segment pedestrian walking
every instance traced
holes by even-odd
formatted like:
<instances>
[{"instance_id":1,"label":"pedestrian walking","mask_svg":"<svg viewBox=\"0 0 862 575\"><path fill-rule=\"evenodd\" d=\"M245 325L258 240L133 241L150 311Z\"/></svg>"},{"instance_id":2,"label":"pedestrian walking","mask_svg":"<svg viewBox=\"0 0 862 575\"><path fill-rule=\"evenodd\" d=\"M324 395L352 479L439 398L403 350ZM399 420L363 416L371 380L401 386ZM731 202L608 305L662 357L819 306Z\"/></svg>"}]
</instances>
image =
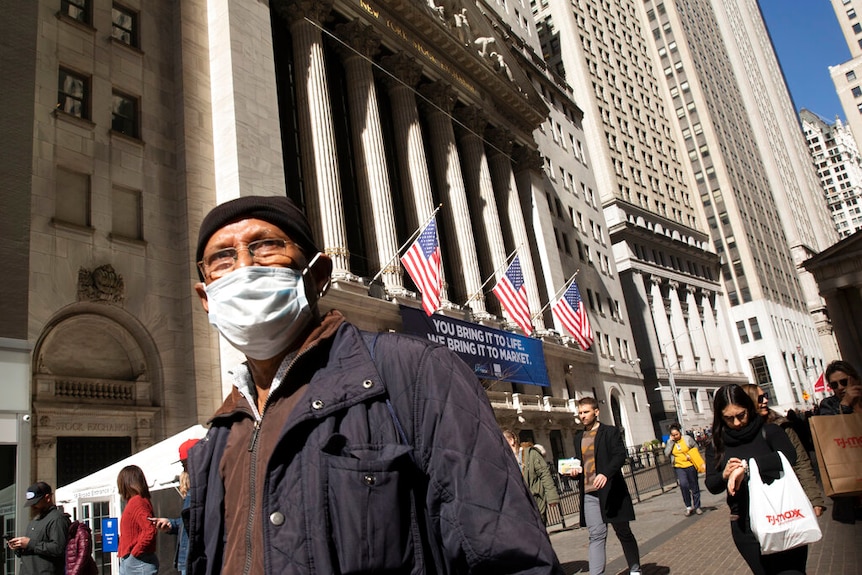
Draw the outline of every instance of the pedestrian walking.
<instances>
[{"instance_id":1,"label":"pedestrian walking","mask_svg":"<svg viewBox=\"0 0 862 575\"><path fill-rule=\"evenodd\" d=\"M246 356L246 361L231 370L234 387L212 419L209 433L189 454L192 497L189 513L189 574L241 573L285 575L296 573L562 573L546 529L512 455L504 442L486 394L471 368L446 347L398 333L363 333L335 309L322 316L317 305L331 283L332 262L315 244L308 221L298 207L285 197L245 196L217 206L203 219L196 250L201 282L194 288L218 333Z\"/></svg>"},{"instance_id":2,"label":"pedestrian walking","mask_svg":"<svg viewBox=\"0 0 862 575\"><path fill-rule=\"evenodd\" d=\"M543 521L547 526L547 515L549 506L559 505L559 496L549 467L538 447L531 442L519 442L513 431L504 429L504 435L517 460L525 482L533 497Z\"/></svg>"},{"instance_id":3,"label":"pedestrian walking","mask_svg":"<svg viewBox=\"0 0 862 575\"><path fill-rule=\"evenodd\" d=\"M783 467L777 451L781 451L792 465L796 460L796 451L784 431L776 425L767 423L758 415L754 403L742 387L730 383L718 389L714 401L713 441L706 454L707 469L705 483L710 492L716 494L727 491L726 501L730 509L731 533L735 546L755 575L797 574L804 575L808 552L807 545L768 555L762 554L759 541L752 531L749 514L748 461L754 458L761 477L766 484L779 478Z\"/></svg>"},{"instance_id":4,"label":"pedestrian walking","mask_svg":"<svg viewBox=\"0 0 862 575\"><path fill-rule=\"evenodd\" d=\"M817 517L822 515L826 508L825 498L814 473L808 453L801 439L794 430L790 421L773 410L769 408L769 395L757 385L747 383L743 388L755 404L759 415L765 422L777 425L781 427L793 445L797 456L796 462L793 466L793 470L799 480L802 487L810 501Z\"/></svg>"},{"instance_id":5,"label":"pedestrian walking","mask_svg":"<svg viewBox=\"0 0 862 575\"><path fill-rule=\"evenodd\" d=\"M704 512L701 507L701 497L698 476L698 472L705 471L703 459L699 452L696 442L690 434L683 434L679 423L672 423L669 429L669 439L665 448L665 455L671 458L685 506L684 516L689 516L693 513L700 515Z\"/></svg>"},{"instance_id":6,"label":"pedestrian walking","mask_svg":"<svg viewBox=\"0 0 862 575\"><path fill-rule=\"evenodd\" d=\"M626 458L626 451L620 431L614 426L602 424L599 420L600 411L596 399L590 396L578 400L578 415L584 428L576 432L574 440L575 457L581 461L583 468L571 470L571 475L577 478L579 486L580 506L580 525L589 529L589 561L590 575L603 575L605 571L606 556L607 524L611 524L621 544L631 574L640 574L640 556L637 542L628 523L636 519L633 504L621 470Z\"/></svg>"},{"instance_id":7,"label":"pedestrian walking","mask_svg":"<svg viewBox=\"0 0 862 575\"><path fill-rule=\"evenodd\" d=\"M836 359L828 364L824 374L829 387L833 391L833 395L823 399L820 405L820 415L846 415L856 413L862 413L862 382L857 371L853 365L848 362ZM835 496L831 497L833 503L832 520L847 524L854 524L858 521L862 521L862 497L852 496Z\"/></svg>"},{"instance_id":8,"label":"pedestrian walking","mask_svg":"<svg viewBox=\"0 0 862 575\"><path fill-rule=\"evenodd\" d=\"M70 521L55 505L51 486L44 482L37 482L28 488L25 495L25 507L29 507L33 516L26 529L26 535L9 538L6 543L20 559L19 575L63 575L65 568L65 549Z\"/></svg>"}]
</instances>

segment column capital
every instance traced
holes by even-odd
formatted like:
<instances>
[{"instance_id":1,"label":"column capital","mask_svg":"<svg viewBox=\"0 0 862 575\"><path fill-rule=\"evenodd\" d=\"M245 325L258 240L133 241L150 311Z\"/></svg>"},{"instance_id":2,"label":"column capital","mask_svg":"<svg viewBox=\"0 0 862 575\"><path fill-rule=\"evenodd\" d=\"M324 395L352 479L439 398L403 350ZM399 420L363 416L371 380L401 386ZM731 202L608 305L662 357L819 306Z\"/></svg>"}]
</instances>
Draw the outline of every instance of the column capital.
<instances>
[{"instance_id":1,"label":"column capital","mask_svg":"<svg viewBox=\"0 0 862 575\"><path fill-rule=\"evenodd\" d=\"M402 51L395 54L383 57L380 62L382 67L396 78L394 79L387 74L381 74L389 90L399 87L403 84L409 87L414 88L418 83L421 77L422 69L415 59Z\"/></svg>"},{"instance_id":2,"label":"column capital","mask_svg":"<svg viewBox=\"0 0 862 575\"><path fill-rule=\"evenodd\" d=\"M348 23L335 25L335 32L354 52L339 43L336 43L336 48L339 53L345 60L357 55L372 58L377 52L381 43L381 39L374 31L370 25L366 25L358 20L354 20Z\"/></svg>"},{"instance_id":3,"label":"column capital","mask_svg":"<svg viewBox=\"0 0 862 575\"><path fill-rule=\"evenodd\" d=\"M690 295L695 296L699 290L697 286L692 285L688 284L690 285L686 285L686 290Z\"/></svg>"},{"instance_id":4,"label":"column capital","mask_svg":"<svg viewBox=\"0 0 862 575\"><path fill-rule=\"evenodd\" d=\"M520 172L529 170L541 172L544 166L544 161L542 155L537 149L529 148L525 146L515 147L513 156L515 163L516 172Z\"/></svg>"},{"instance_id":5,"label":"column capital","mask_svg":"<svg viewBox=\"0 0 862 575\"><path fill-rule=\"evenodd\" d=\"M289 23L292 24L307 18L313 22L320 24L324 21L331 11L333 4L333 0L270 0L270 4L272 9Z\"/></svg>"},{"instance_id":6,"label":"column capital","mask_svg":"<svg viewBox=\"0 0 862 575\"><path fill-rule=\"evenodd\" d=\"M502 154L506 156L511 156L514 146L514 137L510 131L496 127L490 127L485 130L485 137L492 149L489 155Z\"/></svg>"},{"instance_id":7,"label":"column capital","mask_svg":"<svg viewBox=\"0 0 862 575\"><path fill-rule=\"evenodd\" d=\"M456 98L453 87L449 84L440 81L436 81L431 83L425 84L419 87L419 92L433 104L447 114L451 113L456 102Z\"/></svg>"},{"instance_id":8,"label":"column capital","mask_svg":"<svg viewBox=\"0 0 862 575\"><path fill-rule=\"evenodd\" d=\"M487 120L478 108L471 106L464 106L455 109L453 115L456 120L471 132L481 138L487 125Z\"/></svg>"},{"instance_id":9,"label":"column capital","mask_svg":"<svg viewBox=\"0 0 862 575\"><path fill-rule=\"evenodd\" d=\"M650 274L649 276L649 280L653 285L661 287L664 278L658 275L654 274Z\"/></svg>"}]
</instances>

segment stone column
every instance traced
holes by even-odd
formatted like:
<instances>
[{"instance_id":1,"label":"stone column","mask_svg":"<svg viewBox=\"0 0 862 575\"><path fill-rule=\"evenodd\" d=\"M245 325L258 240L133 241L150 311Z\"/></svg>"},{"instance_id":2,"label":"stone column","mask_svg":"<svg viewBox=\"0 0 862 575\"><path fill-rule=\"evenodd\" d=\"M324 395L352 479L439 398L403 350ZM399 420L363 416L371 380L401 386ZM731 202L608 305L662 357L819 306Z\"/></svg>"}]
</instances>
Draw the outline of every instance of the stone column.
<instances>
[{"instance_id":1,"label":"stone column","mask_svg":"<svg viewBox=\"0 0 862 575\"><path fill-rule=\"evenodd\" d=\"M662 279L658 276L651 276L650 280L652 284L650 292L650 297L653 319L658 339L660 354L668 355L668 364L678 370L679 366L676 365L678 359L675 352L672 356L670 354L672 341L673 337L668 319L661 288Z\"/></svg>"},{"instance_id":2,"label":"stone column","mask_svg":"<svg viewBox=\"0 0 862 575\"><path fill-rule=\"evenodd\" d=\"M384 284L389 291L401 291L403 286L396 234L394 212L376 90L370 58L376 53L380 41L369 26L354 21L336 27L336 34L348 43L351 49L343 48L339 50L344 62L348 89L348 102L356 163L356 183L359 191L364 234L371 267L375 271L381 269Z\"/></svg>"},{"instance_id":3,"label":"stone column","mask_svg":"<svg viewBox=\"0 0 862 575\"><path fill-rule=\"evenodd\" d=\"M687 303L689 319L689 331L695 355L700 358L700 372L714 372L713 361L707 341L703 323L698 309L696 288L692 286L687 286L686 290L687 294Z\"/></svg>"},{"instance_id":4,"label":"stone column","mask_svg":"<svg viewBox=\"0 0 862 575\"><path fill-rule=\"evenodd\" d=\"M711 293L704 293L702 298L703 306L703 323L705 335L708 342L711 342L710 349L713 356L715 372L720 373L724 373L728 371L728 367L726 357L717 326L711 303Z\"/></svg>"},{"instance_id":5,"label":"stone column","mask_svg":"<svg viewBox=\"0 0 862 575\"><path fill-rule=\"evenodd\" d=\"M254 0L210 0L205 7L208 28L210 87L209 97L212 107L213 157L217 202L221 203L241 196L256 195L284 195L285 182L279 118L278 97L274 65L272 35L258 33L263 29L270 30L270 11L267 5Z\"/></svg>"},{"instance_id":6,"label":"stone column","mask_svg":"<svg viewBox=\"0 0 862 575\"><path fill-rule=\"evenodd\" d=\"M722 301L716 298L715 310L719 341L721 342L727 359L727 370L731 373L738 373L742 372L742 368L735 350L736 347L734 343L737 341L737 336L732 335L731 329L724 305Z\"/></svg>"},{"instance_id":7,"label":"stone column","mask_svg":"<svg viewBox=\"0 0 862 575\"><path fill-rule=\"evenodd\" d=\"M464 176L465 186L471 209L471 214L476 220L475 228L477 232L475 239L479 249L479 259L487 265L482 280L487 279L486 273L495 273L495 279L501 277L505 270L507 252L503 238L498 211L482 136L487 123L477 109L469 107L458 110L455 117L461 126L456 132L462 153L465 171Z\"/></svg>"},{"instance_id":8,"label":"stone column","mask_svg":"<svg viewBox=\"0 0 862 575\"><path fill-rule=\"evenodd\" d=\"M538 275L534 266L530 241L523 212L513 165L512 155L514 144L512 137L508 132L495 128L486 129L486 138L490 144L488 158L493 186L500 205L500 216L504 234L508 231L513 246L518 247L528 300L531 311L535 313L542 308L538 287ZM518 169L530 172L535 175L541 173L542 162L536 151L521 147L517 165ZM545 330L544 318L541 314L533 319L534 327L538 330ZM532 183L529 190L530 196L534 193Z\"/></svg>"},{"instance_id":9,"label":"stone column","mask_svg":"<svg viewBox=\"0 0 862 575\"><path fill-rule=\"evenodd\" d=\"M679 283L675 281L670 282L669 296L671 307L670 325L673 333L673 342L677 350L682 357L680 368L681 371L695 371L694 355L692 349L689 330L684 318L679 296Z\"/></svg>"},{"instance_id":10,"label":"stone column","mask_svg":"<svg viewBox=\"0 0 862 575\"><path fill-rule=\"evenodd\" d=\"M416 230L428 218L435 208L432 192L428 164L425 152L424 142L414 90L421 76L421 68L414 59L401 52L381 59L381 66L393 76L383 74L389 96L394 127L397 159L402 180L402 195L406 198L412 198L412 202L405 202L410 230Z\"/></svg>"},{"instance_id":11,"label":"stone column","mask_svg":"<svg viewBox=\"0 0 862 575\"><path fill-rule=\"evenodd\" d=\"M443 199L443 219L451 233L448 238L454 238L456 246L440 246L443 257L453 258L453 269L460 270L462 274L456 274L452 281L467 298L479 294L470 300L469 306L475 314L485 314L484 296L481 292L481 279L476 256L476 249L459 154L456 144L454 131L450 115L456 101L451 86L439 82L435 82L424 86L419 90L431 102L426 108L430 134L430 140L436 175Z\"/></svg>"},{"instance_id":12,"label":"stone column","mask_svg":"<svg viewBox=\"0 0 862 575\"><path fill-rule=\"evenodd\" d=\"M297 101L303 176L308 204L308 214L315 236L322 248L332 258L334 278L349 276L349 256L336 151L335 136L325 65L322 37L319 25L332 8L332 0L281 0L273 6L289 22L296 74Z\"/></svg>"}]
</instances>

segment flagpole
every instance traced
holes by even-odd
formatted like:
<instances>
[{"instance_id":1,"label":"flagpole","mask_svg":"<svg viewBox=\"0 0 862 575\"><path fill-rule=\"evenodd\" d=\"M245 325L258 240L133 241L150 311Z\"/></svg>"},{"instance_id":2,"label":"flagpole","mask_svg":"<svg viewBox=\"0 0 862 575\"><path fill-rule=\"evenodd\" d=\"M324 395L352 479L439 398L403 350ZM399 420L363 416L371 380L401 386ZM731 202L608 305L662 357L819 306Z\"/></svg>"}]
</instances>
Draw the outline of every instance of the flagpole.
<instances>
[{"instance_id":1,"label":"flagpole","mask_svg":"<svg viewBox=\"0 0 862 575\"><path fill-rule=\"evenodd\" d=\"M564 293L575 279L580 270L579 271L579 267L572 276L564 283L563 287L558 290L549 300L537 313L533 315L531 319L534 319L542 314L546 310L553 300L557 298L561 293Z\"/></svg>"},{"instance_id":2,"label":"flagpole","mask_svg":"<svg viewBox=\"0 0 862 575\"><path fill-rule=\"evenodd\" d=\"M443 204L441 202L433 211L431 214L405 242L397 250L395 255L389 260L385 264L370 281L372 285L383 273L386 268L395 260L400 257L400 252L407 246L414 241L416 237L420 234L435 216L438 211L442 208Z\"/></svg>"},{"instance_id":3,"label":"flagpole","mask_svg":"<svg viewBox=\"0 0 862 575\"><path fill-rule=\"evenodd\" d=\"M523 244L522 244L517 247L505 258L504 263L492 272L491 276L481 285L478 291L471 295L469 299L463 304L465 306L476 297L483 292L483 288L487 285L489 281L495 277L497 272L504 266L508 267L510 258L518 251Z\"/></svg>"}]
</instances>

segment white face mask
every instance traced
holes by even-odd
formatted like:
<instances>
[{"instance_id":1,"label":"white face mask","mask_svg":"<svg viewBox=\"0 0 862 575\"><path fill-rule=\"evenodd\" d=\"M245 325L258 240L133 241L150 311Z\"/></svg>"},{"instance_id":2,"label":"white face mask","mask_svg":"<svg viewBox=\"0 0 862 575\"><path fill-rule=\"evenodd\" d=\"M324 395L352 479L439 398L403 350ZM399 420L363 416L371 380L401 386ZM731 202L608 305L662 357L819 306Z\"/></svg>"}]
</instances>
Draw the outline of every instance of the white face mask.
<instances>
[{"instance_id":1,"label":"white face mask","mask_svg":"<svg viewBox=\"0 0 862 575\"><path fill-rule=\"evenodd\" d=\"M210 323L235 347L249 358L261 360L276 356L296 340L308 324L313 313L305 292L304 277L311 265L301 272L290 268L254 266L241 267L205 287L207 297Z\"/></svg>"}]
</instances>

